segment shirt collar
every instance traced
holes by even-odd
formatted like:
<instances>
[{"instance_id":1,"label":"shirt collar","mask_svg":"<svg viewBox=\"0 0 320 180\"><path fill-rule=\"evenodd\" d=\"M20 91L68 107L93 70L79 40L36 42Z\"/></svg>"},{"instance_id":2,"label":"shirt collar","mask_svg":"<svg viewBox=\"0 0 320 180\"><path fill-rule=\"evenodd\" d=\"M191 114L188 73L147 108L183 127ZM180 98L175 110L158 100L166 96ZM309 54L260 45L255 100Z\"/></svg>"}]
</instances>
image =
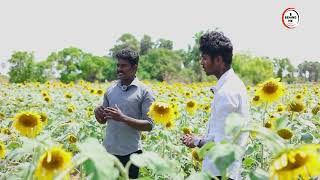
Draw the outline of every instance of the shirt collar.
<instances>
[{"instance_id":1,"label":"shirt collar","mask_svg":"<svg viewBox=\"0 0 320 180\"><path fill-rule=\"evenodd\" d=\"M235 74L234 70L231 68L223 74L218 81L215 86L211 87L210 90L214 93L218 91L223 85L227 80L228 79Z\"/></svg>"},{"instance_id":2,"label":"shirt collar","mask_svg":"<svg viewBox=\"0 0 320 180\"><path fill-rule=\"evenodd\" d=\"M132 81L130 85L126 86L128 87L130 86L134 86L138 87L140 82L138 78L136 76L133 81ZM118 80L117 84L119 87L123 87L124 85L121 84L121 80Z\"/></svg>"}]
</instances>

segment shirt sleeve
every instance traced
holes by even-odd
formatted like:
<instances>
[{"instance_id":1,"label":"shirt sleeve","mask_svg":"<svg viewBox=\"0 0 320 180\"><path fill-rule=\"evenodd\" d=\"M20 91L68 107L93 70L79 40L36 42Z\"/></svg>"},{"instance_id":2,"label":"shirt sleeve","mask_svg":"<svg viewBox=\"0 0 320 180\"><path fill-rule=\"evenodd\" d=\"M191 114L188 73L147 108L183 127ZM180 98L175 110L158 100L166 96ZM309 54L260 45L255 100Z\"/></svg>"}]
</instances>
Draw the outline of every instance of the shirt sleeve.
<instances>
[{"instance_id":1,"label":"shirt sleeve","mask_svg":"<svg viewBox=\"0 0 320 180\"><path fill-rule=\"evenodd\" d=\"M152 126L152 128L154 127L154 123L152 119L148 116L148 114L151 104L155 101L155 97L153 91L148 89L147 89L144 95L141 106L142 110L141 113L142 111L142 118L143 120L147 120Z\"/></svg>"},{"instance_id":2,"label":"shirt sleeve","mask_svg":"<svg viewBox=\"0 0 320 180\"><path fill-rule=\"evenodd\" d=\"M108 93L108 89L107 89L104 95L103 102L103 107L109 107L109 103L107 95Z\"/></svg>"}]
</instances>

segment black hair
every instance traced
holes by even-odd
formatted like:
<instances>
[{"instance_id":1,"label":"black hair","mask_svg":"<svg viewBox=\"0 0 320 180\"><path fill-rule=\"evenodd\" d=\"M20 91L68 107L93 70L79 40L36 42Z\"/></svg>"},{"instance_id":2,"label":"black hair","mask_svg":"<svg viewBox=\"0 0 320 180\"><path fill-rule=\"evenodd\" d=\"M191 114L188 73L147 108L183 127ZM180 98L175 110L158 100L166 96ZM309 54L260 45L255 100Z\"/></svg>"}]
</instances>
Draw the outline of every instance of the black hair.
<instances>
[{"instance_id":1,"label":"black hair","mask_svg":"<svg viewBox=\"0 0 320 180\"><path fill-rule=\"evenodd\" d=\"M226 65L230 66L232 62L233 50L233 46L229 38L225 36L222 32L212 31L208 31L200 37L200 45L199 49L202 54L206 54L210 56L212 60L213 59L218 56L220 55L225 63L226 63Z\"/></svg>"},{"instance_id":2,"label":"black hair","mask_svg":"<svg viewBox=\"0 0 320 180\"><path fill-rule=\"evenodd\" d=\"M137 65L139 61L139 53L129 48L126 48L122 49L116 53L115 58L117 59L121 59L126 60L132 65Z\"/></svg>"}]
</instances>

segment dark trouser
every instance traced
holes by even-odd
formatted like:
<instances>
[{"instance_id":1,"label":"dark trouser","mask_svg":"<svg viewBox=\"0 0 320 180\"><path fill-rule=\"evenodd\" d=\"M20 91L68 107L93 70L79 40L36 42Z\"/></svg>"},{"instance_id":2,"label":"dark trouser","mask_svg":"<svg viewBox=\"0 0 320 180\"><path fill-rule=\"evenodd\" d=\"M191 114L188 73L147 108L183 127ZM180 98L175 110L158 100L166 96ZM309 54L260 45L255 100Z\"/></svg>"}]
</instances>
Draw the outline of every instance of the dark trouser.
<instances>
[{"instance_id":1,"label":"dark trouser","mask_svg":"<svg viewBox=\"0 0 320 180\"><path fill-rule=\"evenodd\" d=\"M124 156L114 155L117 157L124 167L125 167L125 166L128 162L130 159L130 155L133 154L141 154L142 152L142 150L138 150L138 151L132 153ZM139 167L136 166L132 164L129 169L129 178L132 179L137 179L139 174Z\"/></svg>"}]
</instances>

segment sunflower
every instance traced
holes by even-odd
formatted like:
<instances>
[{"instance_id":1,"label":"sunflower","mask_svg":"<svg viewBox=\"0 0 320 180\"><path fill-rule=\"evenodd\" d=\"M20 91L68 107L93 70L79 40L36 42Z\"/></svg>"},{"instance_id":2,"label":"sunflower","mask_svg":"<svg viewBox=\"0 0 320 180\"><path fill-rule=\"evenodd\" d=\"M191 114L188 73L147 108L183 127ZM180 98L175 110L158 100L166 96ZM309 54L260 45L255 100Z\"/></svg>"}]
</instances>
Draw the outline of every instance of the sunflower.
<instances>
[{"instance_id":1,"label":"sunflower","mask_svg":"<svg viewBox=\"0 0 320 180\"><path fill-rule=\"evenodd\" d=\"M174 114L174 110L170 104L164 102L158 101L154 101L150 107L148 114L156 123L159 123L165 125L169 122L173 120L175 116Z\"/></svg>"},{"instance_id":2,"label":"sunflower","mask_svg":"<svg viewBox=\"0 0 320 180\"><path fill-rule=\"evenodd\" d=\"M278 155L272 162L270 168L270 179L289 179L287 180L299 179L299 177L304 180L308 180L311 177L320 176L320 145L310 144L308 145L303 145L294 149L290 149Z\"/></svg>"},{"instance_id":3,"label":"sunflower","mask_svg":"<svg viewBox=\"0 0 320 180\"><path fill-rule=\"evenodd\" d=\"M286 140L288 140L292 138L293 137L293 133L290 129L286 128L282 128L284 129L279 129L277 132L278 135L282 138Z\"/></svg>"},{"instance_id":4,"label":"sunflower","mask_svg":"<svg viewBox=\"0 0 320 180\"><path fill-rule=\"evenodd\" d=\"M54 175L58 172L60 172L67 169L67 168L71 167L72 163L71 162L72 155L70 152L66 152L65 150L60 147L54 147L47 151L41 156L34 174L37 179L46 179L50 180L54 178Z\"/></svg>"},{"instance_id":5,"label":"sunflower","mask_svg":"<svg viewBox=\"0 0 320 180\"><path fill-rule=\"evenodd\" d=\"M296 112L298 113L303 112L305 108L304 104L300 101L293 101L289 103L288 106L288 111L292 112Z\"/></svg>"},{"instance_id":6,"label":"sunflower","mask_svg":"<svg viewBox=\"0 0 320 180\"><path fill-rule=\"evenodd\" d=\"M99 95L103 95L104 93L105 92L101 89L97 89L96 93Z\"/></svg>"},{"instance_id":7,"label":"sunflower","mask_svg":"<svg viewBox=\"0 0 320 180\"><path fill-rule=\"evenodd\" d=\"M43 100L49 103L51 102L52 98L50 96L46 96L42 99L45 99Z\"/></svg>"},{"instance_id":8,"label":"sunflower","mask_svg":"<svg viewBox=\"0 0 320 180\"><path fill-rule=\"evenodd\" d=\"M94 89L90 89L90 93L92 94L96 94L96 90Z\"/></svg>"},{"instance_id":9,"label":"sunflower","mask_svg":"<svg viewBox=\"0 0 320 180\"><path fill-rule=\"evenodd\" d=\"M192 96L192 92L191 92L188 91L184 93L185 98L190 98Z\"/></svg>"},{"instance_id":10,"label":"sunflower","mask_svg":"<svg viewBox=\"0 0 320 180\"><path fill-rule=\"evenodd\" d=\"M44 97L49 96L49 93L46 91L41 91L41 95Z\"/></svg>"},{"instance_id":11,"label":"sunflower","mask_svg":"<svg viewBox=\"0 0 320 180\"><path fill-rule=\"evenodd\" d=\"M44 126L45 125L48 123L48 117L46 113L42 112L40 114L40 118L42 119L40 119Z\"/></svg>"},{"instance_id":12,"label":"sunflower","mask_svg":"<svg viewBox=\"0 0 320 180\"><path fill-rule=\"evenodd\" d=\"M317 114L320 110L320 105L315 106L314 109L313 107L311 111L313 115L317 115Z\"/></svg>"},{"instance_id":13,"label":"sunflower","mask_svg":"<svg viewBox=\"0 0 320 180\"><path fill-rule=\"evenodd\" d=\"M259 95L255 95L252 99L251 103L256 106L257 106L261 105L262 101Z\"/></svg>"},{"instance_id":14,"label":"sunflower","mask_svg":"<svg viewBox=\"0 0 320 180\"><path fill-rule=\"evenodd\" d=\"M146 140L146 134L145 133L141 133L141 137L139 138L143 141L144 140Z\"/></svg>"},{"instance_id":15,"label":"sunflower","mask_svg":"<svg viewBox=\"0 0 320 180\"><path fill-rule=\"evenodd\" d=\"M204 106L202 107L205 112L209 112L210 110L210 105L208 104L204 104L206 105L202 105Z\"/></svg>"},{"instance_id":16,"label":"sunflower","mask_svg":"<svg viewBox=\"0 0 320 180\"><path fill-rule=\"evenodd\" d=\"M0 120L4 119L5 118L5 114L1 112L0 113Z\"/></svg>"},{"instance_id":17,"label":"sunflower","mask_svg":"<svg viewBox=\"0 0 320 180\"><path fill-rule=\"evenodd\" d=\"M41 116L39 114L31 112L21 112L15 116L13 125L17 131L18 131L23 135L28 137L33 138L39 134L41 132L42 128Z\"/></svg>"},{"instance_id":18,"label":"sunflower","mask_svg":"<svg viewBox=\"0 0 320 180\"><path fill-rule=\"evenodd\" d=\"M1 131L2 134L11 135L12 134L9 128L2 128Z\"/></svg>"},{"instance_id":19,"label":"sunflower","mask_svg":"<svg viewBox=\"0 0 320 180\"><path fill-rule=\"evenodd\" d=\"M71 113L74 112L75 108L75 106L71 104L70 103L67 107L67 111Z\"/></svg>"},{"instance_id":20,"label":"sunflower","mask_svg":"<svg viewBox=\"0 0 320 180\"><path fill-rule=\"evenodd\" d=\"M196 104L198 103L192 100L189 100L186 104L186 109L189 114L194 114L195 110L196 110L198 105Z\"/></svg>"},{"instance_id":21,"label":"sunflower","mask_svg":"<svg viewBox=\"0 0 320 180\"><path fill-rule=\"evenodd\" d=\"M279 114L280 113L284 112L285 108L285 106L281 104L278 104L276 108L276 110Z\"/></svg>"},{"instance_id":22,"label":"sunflower","mask_svg":"<svg viewBox=\"0 0 320 180\"><path fill-rule=\"evenodd\" d=\"M269 129L273 129L274 128L274 124L276 119L275 118L271 118L265 123L264 127Z\"/></svg>"},{"instance_id":23,"label":"sunflower","mask_svg":"<svg viewBox=\"0 0 320 180\"><path fill-rule=\"evenodd\" d=\"M295 95L295 99L299 101L303 99L303 95L299 93L300 94Z\"/></svg>"},{"instance_id":24,"label":"sunflower","mask_svg":"<svg viewBox=\"0 0 320 180\"><path fill-rule=\"evenodd\" d=\"M73 144L77 142L77 137L71 134L69 135L68 136L68 142L71 144Z\"/></svg>"},{"instance_id":25,"label":"sunflower","mask_svg":"<svg viewBox=\"0 0 320 180\"><path fill-rule=\"evenodd\" d=\"M183 127L182 130L184 134L191 134L192 132L191 128L187 127Z\"/></svg>"},{"instance_id":26,"label":"sunflower","mask_svg":"<svg viewBox=\"0 0 320 180\"><path fill-rule=\"evenodd\" d=\"M261 85L257 92L262 100L263 101L270 103L276 101L283 95L284 91L284 87L282 83L281 83L279 78L275 79L271 78L271 79L266 81L262 84Z\"/></svg>"},{"instance_id":27,"label":"sunflower","mask_svg":"<svg viewBox=\"0 0 320 180\"><path fill-rule=\"evenodd\" d=\"M1 140L0 142L0 158L3 159L5 158L6 152L6 148L3 142Z\"/></svg>"},{"instance_id":28,"label":"sunflower","mask_svg":"<svg viewBox=\"0 0 320 180\"><path fill-rule=\"evenodd\" d=\"M165 125L166 130L167 129L171 129L175 126L175 122L173 121L168 121Z\"/></svg>"},{"instance_id":29,"label":"sunflower","mask_svg":"<svg viewBox=\"0 0 320 180\"><path fill-rule=\"evenodd\" d=\"M70 99L73 97L71 93L65 93L64 96L65 98Z\"/></svg>"},{"instance_id":30,"label":"sunflower","mask_svg":"<svg viewBox=\"0 0 320 180\"><path fill-rule=\"evenodd\" d=\"M198 151L196 148L192 150L192 158L196 161L200 162L204 160L203 159L199 157Z\"/></svg>"}]
</instances>

